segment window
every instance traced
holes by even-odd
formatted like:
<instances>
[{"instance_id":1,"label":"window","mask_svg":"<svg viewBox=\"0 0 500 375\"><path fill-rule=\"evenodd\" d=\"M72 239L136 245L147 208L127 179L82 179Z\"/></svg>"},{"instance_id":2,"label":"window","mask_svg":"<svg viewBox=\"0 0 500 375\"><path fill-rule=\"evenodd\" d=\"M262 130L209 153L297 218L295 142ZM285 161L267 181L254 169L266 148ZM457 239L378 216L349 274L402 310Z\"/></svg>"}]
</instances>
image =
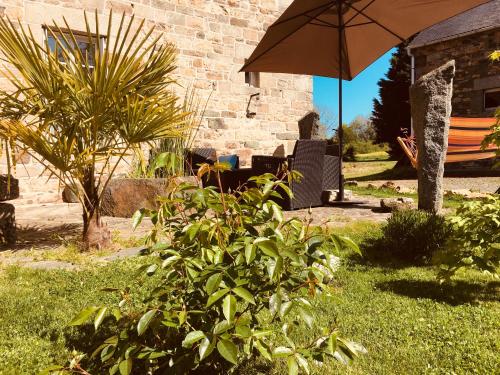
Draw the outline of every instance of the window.
<instances>
[{"instance_id":1,"label":"window","mask_svg":"<svg viewBox=\"0 0 500 375\"><path fill-rule=\"evenodd\" d=\"M495 109L500 106L500 88L495 88L497 89L486 90L484 93L484 109L486 110L490 110Z\"/></svg>"},{"instance_id":2,"label":"window","mask_svg":"<svg viewBox=\"0 0 500 375\"><path fill-rule=\"evenodd\" d=\"M83 56L87 58L89 62L89 66L93 66L95 62L94 63L94 58L95 50L97 43L97 35L93 35L91 41L89 41L89 36L85 33L71 30L76 40L77 44L83 55ZM63 31L62 34L57 30L51 30L52 34L49 30L46 26L44 29L47 42L49 47L52 52L58 49L58 45L55 39L57 37L62 44L66 44L64 37L71 43L71 39L70 31ZM57 50L58 59L61 63L65 63L65 58L60 48L58 52ZM105 42L105 38L100 36L101 40L101 49Z\"/></svg>"},{"instance_id":3,"label":"window","mask_svg":"<svg viewBox=\"0 0 500 375\"><path fill-rule=\"evenodd\" d=\"M251 86L251 87L260 88L260 73L258 72L245 72L245 83ZM245 58L245 62L247 61Z\"/></svg>"}]
</instances>

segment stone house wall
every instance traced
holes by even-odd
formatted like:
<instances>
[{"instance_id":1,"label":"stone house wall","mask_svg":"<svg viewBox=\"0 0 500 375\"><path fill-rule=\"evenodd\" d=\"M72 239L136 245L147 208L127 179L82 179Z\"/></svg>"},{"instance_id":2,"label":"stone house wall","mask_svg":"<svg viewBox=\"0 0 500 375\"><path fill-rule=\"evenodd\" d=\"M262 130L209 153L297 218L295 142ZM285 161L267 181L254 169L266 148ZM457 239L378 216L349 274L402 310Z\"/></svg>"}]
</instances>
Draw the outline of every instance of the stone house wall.
<instances>
[{"instance_id":1,"label":"stone house wall","mask_svg":"<svg viewBox=\"0 0 500 375\"><path fill-rule=\"evenodd\" d=\"M131 1L107 0L0 0L0 15L20 20L23 25L30 26L34 35L42 41L44 37L42 25L50 25L54 19L61 24L64 16L73 30L84 30L83 10L93 12L97 9L101 26L106 25L109 13L113 10L115 27L123 11L128 18L133 15L137 18L146 20L147 25L156 25L158 33L162 33L162 42L173 42L179 51L177 75L184 88L193 84L202 102L211 96L197 139L197 146L217 148L219 154L239 154L242 166L249 165L252 154L267 154L291 152L294 140L298 138L298 120L312 109L312 78L306 76L260 73L260 87L253 87L245 83L245 74L238 71L262 37L267 28L292 0L137 0ZM15 174L20 180L21 197L36 202L55 201L60 195L57 182L44 176L38 177L43 171L42 167L27 155L19 155ZM130 168L129 162L120 167L120 173L126 173ZM0 171L5 170L5 155L0 158ZM3 76L0 80L0 87L5 88L8 83ZM254 112L253 116L247 116L247 112Z\"/></svg>"},{"instance_id":2,"label":"stone house wall","mask_svg":"<svg viewBox=\"0 0 500 375\"><path fill-rule=\"evenodd\" d=\"M456 74L454 80L454 88L452 102L452 116L463 117L489 117L493 115L494 110L484 110L484 90L500 89L500 64L491 62L488 57L491 52L500 49L500 28L491 30L477 33L412 49L411 53L415 56L415 73L416 79L452 59L456 61Z\"/></svg>"}]
</instances>

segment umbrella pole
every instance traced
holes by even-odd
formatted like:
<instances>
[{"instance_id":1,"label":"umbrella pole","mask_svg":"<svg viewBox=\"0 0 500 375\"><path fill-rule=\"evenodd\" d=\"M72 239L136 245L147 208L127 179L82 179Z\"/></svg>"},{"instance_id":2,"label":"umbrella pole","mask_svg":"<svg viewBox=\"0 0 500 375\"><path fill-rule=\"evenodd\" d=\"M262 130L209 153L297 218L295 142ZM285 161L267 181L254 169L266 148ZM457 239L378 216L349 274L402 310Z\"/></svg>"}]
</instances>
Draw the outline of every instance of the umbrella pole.
<instances>
[{"instance_id":1,"label":"umbrella pole","mask_svg":"<svg viewBox=\"0 0 500 375\"><path fill-rule=\"evenodd\" d=\"M338 127L339 149L339 193L337 199L340 201L344 201L344 177L342 172L343 170L343 137L342 114L342 88L343 84L342 80L343 72L343 59L342 55L343 43L343 37L342 33L344 28L343 23L342 6L343 0L338 0L338 20L339 30L338 34L339 36L338 45L339 67L339 77L338 82L339 98L338 102L339 110L339 122Z\"/></svg>"}]
</instances>

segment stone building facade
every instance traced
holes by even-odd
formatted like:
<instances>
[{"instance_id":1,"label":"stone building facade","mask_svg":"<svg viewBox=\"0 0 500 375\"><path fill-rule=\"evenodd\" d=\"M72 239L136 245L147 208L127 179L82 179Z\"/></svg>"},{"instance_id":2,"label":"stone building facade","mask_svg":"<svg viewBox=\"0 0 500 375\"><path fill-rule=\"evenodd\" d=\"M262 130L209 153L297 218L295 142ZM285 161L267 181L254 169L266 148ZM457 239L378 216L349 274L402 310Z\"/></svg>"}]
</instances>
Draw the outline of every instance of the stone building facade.
<instances>
[{"instance_id":1,"label":"stone building facade","mask_svg":"<svg viewBox=\"0 0 500 375\"><path fill-rule=\"evenodd\" d=\"M452 116L461 117L492 117L496 107L500 105L500 63L490 61L489 56L494 50L500 50L500 0L495 0L431 27L417 35L409 45L408 50L414 61L414 80L454 58L456 65L456 74L454 79L452 105Z\"/></svg>"},{"instance_id":2,"label":"stone building facade","mask_svg":"<svg viewBox=\"0 0 500 375\"><path fill-rule=\"evenodd\" d=\"M111 0L0 0L0 15L20 20L22 24L31 28L35 37L42 41L47 37L43 27L54 20L61 24L64 16L73 30L78 31L84 30L83 11L98 12L102 25L106 25L109 14L112 10L117 23L123 12L129 17L144 19L148 25L155 25L158 33L162 33L162 42L173 42L178 48L178 68L176 73L182 86L194 85L202 102L210 96L204 120L197 138L197 146L216 148L219 154L239 154L242 166L250 164L251 154L268 154L290 152L298 135L298 120L312 109L312 77L303 76L263 73L259 75L240 73L239 70L255 47L267 28L292 0L141 0L127 1ZM16 175L20 180L21 197L36 202L53 201L59 199L60 194L57 182L40 175L43 171L41 166L27 155L19 155ZM0 161L1 174L5 166L5 154ZM0 81L0 87L6 87L8 82L2 77ZM129 166L125 162L120 173L126 173Z\"/></svg>"}]
</instances>

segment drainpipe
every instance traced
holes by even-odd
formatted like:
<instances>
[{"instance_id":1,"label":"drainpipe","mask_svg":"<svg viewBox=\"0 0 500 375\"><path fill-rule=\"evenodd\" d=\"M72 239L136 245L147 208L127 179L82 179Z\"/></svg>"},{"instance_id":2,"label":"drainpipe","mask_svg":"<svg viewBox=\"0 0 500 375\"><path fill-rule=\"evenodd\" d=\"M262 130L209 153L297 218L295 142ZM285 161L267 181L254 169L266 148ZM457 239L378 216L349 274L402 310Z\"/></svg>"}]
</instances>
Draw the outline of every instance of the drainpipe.
<instances>
[{"instance_id":1,"label":"drainpipe","mask_svg":"<svg viewBox=\"0 0 500 375\"><path fill-rule=\"evenodd\" d=\"M408 56L411 58L411 84L412 86L415 82L415 58L411 51L410 47L408 47L406 48ZM410 128L411 136L415 135L414 134L413 125L413 119L412 117L410 118L411 124Z\"/></svg>"}]
</instances>

